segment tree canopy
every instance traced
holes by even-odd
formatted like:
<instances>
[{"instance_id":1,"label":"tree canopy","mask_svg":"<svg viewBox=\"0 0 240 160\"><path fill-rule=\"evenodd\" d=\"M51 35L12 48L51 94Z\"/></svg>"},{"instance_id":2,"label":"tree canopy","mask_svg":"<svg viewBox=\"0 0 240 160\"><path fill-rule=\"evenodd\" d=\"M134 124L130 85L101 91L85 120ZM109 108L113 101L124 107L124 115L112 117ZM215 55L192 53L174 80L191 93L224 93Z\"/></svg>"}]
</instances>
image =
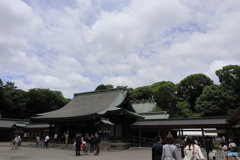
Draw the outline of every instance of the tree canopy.
<instances>
[{"instance_id":1,"label":"tree canopy","mask_svg":"<svg viewBox=\"0 0 240 160\"><path fill-rule=\"evenodd\" d=\"M158 111L163 110L168 112L171 117L188 117L211 116L223 116L232 114L237 109L240 107L240 66L236 65L227 65L216 71L216 74L219 78L220 84L214 84L212 80L207 76L201 73L189 75L177 84L170 81L160 81L148 86L144 86L135 88L127 88L130 100L136 101L137 100L155 100L157 107L153 110ZM28 118L35 115L37 113L43 113L58 109L67 104L71 100L65 98L60 91L53 91L49 89L36 88L30 89L26 92L17 88L13 82L7 82L5 85L0 78L0 115L5 118ZM114 88L114 86L110 84L102 84L96 87L95 91ZM125 88L125 86L118 86L115 88Z\"/></svg>"},{"instance_id":2,"label":"tree canopy","mask_svg":"<svg viewBox=\"0 0 240 160\"><path fill-rule=\"evenodd\" d=\"M44 89L38 88L30 89L28 92L18 89L17 88L13 82L8 82L4 85L1 79L0 80L0 111L1 117L6 118L31 118L29 117L36 115L34 114L46 112L58 109L62 107L67 104L70 100L65 98L64 97L60 91L53 91L49 89Z\"/></svg>"},{"instance_id":3,"label":"tree canopy","mask_svg":"<svg viewBox=\"0 0 240 160\"><path fill-rule=\"evenodd\" d=\"M210 78L203 74L193 74L188 76L182 80L180 82L177 86L178 90L178 96L189 103L192 111L196 111L195 108L195 104L196 100L202 93L204 87L208 86L213 85L213 82Z\"/></svg>"}]
</instances>

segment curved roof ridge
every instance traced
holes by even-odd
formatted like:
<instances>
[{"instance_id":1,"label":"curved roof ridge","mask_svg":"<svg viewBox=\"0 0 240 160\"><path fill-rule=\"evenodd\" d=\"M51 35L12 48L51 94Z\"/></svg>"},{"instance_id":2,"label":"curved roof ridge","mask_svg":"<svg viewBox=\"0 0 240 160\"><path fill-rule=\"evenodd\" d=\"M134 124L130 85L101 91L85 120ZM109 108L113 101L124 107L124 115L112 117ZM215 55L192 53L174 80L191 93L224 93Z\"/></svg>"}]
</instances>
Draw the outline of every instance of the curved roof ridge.
<instances>
[{"instance_id":1,"label":"curved roof ridge","mask_svg":"<svg viewBox=\"0 0 240 160\"><path fill-rule=\"evenodd\" d=\"M114 91L124 90L127 88L112 88L114 89L109 89L99 90L87 92L78 93L74 93L74 97L78 95L89 94L100 93L101 92Z\"/></svg>"},{"instance_id":2,"label":"curved roof ridge","mask_svg":"<svg viewBox=\"0 0 240 160\"><path fill-rule=\"evenodd\" d=\"M68 103L68 104L61 108L57 110L51 112L47 114L42 114L41 116L37 117L33 117L31 118L37 120L52 119L70 118L77 117L81 117L94 115L99 114L103 114L107 112L105 111L112 110L116 110L120 109L116 106L119 106L125 99L127 95L127 91L126 90L118 89L113 89L115 90L100 92L91 92L91 94L79 94L75 95L74 99Z\"/></svg>"}]
</instances>

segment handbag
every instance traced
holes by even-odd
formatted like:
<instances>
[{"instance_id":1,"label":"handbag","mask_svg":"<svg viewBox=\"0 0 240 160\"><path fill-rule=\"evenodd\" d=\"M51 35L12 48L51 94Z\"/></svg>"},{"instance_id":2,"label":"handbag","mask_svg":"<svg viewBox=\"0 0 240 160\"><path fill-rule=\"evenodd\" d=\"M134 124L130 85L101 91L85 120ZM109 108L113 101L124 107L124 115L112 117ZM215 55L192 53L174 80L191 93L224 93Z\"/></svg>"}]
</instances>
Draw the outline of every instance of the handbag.
<instances>
[{"instance_id":1,"label":"handbag","mask_svg":"<svg viewBox=\"0 0 240 160\"><path fill-rule=\"evenodd\" d=\"M73 146L76 146L76 142L75 143L74 141Z\"/></svg>"},{"instance_id":2,"label":"handbag","mask_svg":"<svg viewBox=\"0 0 240 160\"><path fill-rule=\"evenodd\" d=\"M236 147L232 147L231 143L230 145L231 146L230 151L233 152L237 152L237 147L235 146Z\"/></svg>"}]
</instances>

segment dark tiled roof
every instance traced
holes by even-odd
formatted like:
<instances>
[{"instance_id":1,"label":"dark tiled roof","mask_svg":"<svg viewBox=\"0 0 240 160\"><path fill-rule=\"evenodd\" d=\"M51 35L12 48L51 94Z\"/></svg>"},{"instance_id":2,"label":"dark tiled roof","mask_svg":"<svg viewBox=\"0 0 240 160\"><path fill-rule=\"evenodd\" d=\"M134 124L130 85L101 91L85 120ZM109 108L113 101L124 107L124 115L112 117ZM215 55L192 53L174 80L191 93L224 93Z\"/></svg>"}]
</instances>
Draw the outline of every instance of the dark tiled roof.
<instances>
[{"instance_id":1,"label":"dark tiled roof","mask_svg":"<svg viewBox=\"0 0 240 160\"><path fill-rule=\"evenodd\" d=\"M4 119L6 118L1 118L0 121L0 128L12 128L12 127L14 124L20 122L18 123L23 123L26 124L30 122L28 120L18 119L6 119L8 118Z\"/></svg>"},{"instance_id":2,"label":"dark tiled roof","mask_svg":"<svg viewBox=\"0 0 240 160\"><path fill-rule=\"evenodd\" d=\"M173 126L190 125L188 126L195 125L226 125L230 124L225 120L229 117L225 117L225 116L223 117L213 117L195 118L188 118L164 119L146 120L138 120L131 126Z\"/></svg>"},{"instance_id":3,"label":"dark tiled roof","mask_svg":"<svg viewBox=\"0 0 240 160\"><path fill-rule=\"evenodd\" d=\"M54 119L69 118L99 115L103 115L108 111L115 111L124 109L119 107L123 102L125 99L127 95L127 91L122 89L113 89L109 90L99 91L93 92L89 92L85 93L75 94L73 100L70 102L65 106L55 111L49 112L45 114L41 114L42 116L37 117L33 117L30 119L41 120ZM130 103L126 109L127 110L128 110L134 114L134 110L131 105Z\"/></svg>"},{"instance_id":4,"label":"dark tiled roof","mask_svg":"<svg viewBox=\"0 0 240 160\"><path fill-rule=\"evenodd\" d=\"M133 108L134 108L137 113L142 113L151 112L154 108L156 105L156 103L154 102L147 102L149 101L146 102L132 103Z\"/></svg>"}]
</instances>

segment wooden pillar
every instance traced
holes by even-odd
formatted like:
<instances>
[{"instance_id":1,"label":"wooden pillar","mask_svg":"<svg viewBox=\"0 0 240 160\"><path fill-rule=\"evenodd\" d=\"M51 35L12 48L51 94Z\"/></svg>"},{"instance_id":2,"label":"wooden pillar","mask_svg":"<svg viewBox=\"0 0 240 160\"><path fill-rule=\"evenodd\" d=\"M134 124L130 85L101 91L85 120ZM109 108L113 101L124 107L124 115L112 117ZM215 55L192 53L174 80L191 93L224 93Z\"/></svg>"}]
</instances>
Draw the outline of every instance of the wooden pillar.
<instances>
[{"instance_id":1,"label":"wooden pillar","mask_svg":"<svg viewBox=\"0 0 240 160\"><path fill-rule=\"evenodd\" d=\"M139 145L141 148L142 144L142 131L143 130L139 129Z\"/></svg>"},{"instance_id":2,"label":"wooden pillar","mask_svg":"<svg viewBox=\"0 0 240 160\"><path fill-rule=\"evenodd\" d=\"M204 130L205 129L201 128L202 132L202 138L204 146L205 148L205 139Z\"/></svg>"},{"instance_id":3,"label":"wooden pillar","mask_svg":"<svg viewBox=\"0 0 240 160\"><path fill-rule=\"evenodd\" d=\"M181 128L181 132L182 134L181 135L183 136L183 128Z\"/></svg>"},{"instance_id":4,"label":"wooden pillar","mask_svg":"<svg viewBox=\"0 0 240 160\"><path fill-rule=\"evenodd\" d=\"M178 136L179 134L179 138L181 141L181 136L182 138L181 133L181 129L180 127L178 131L179 132Z\"/></svg>"},{"instance_id":5,"label":"wooden pillar","mask_svg":"<svg viewBox=\"0 0 240 160\"><path fill-rule=\"evenodd\" d=\"M158 129L158 135L162 136L160 134L160 129Z\"/></svg>"},{"instance_id":6,"label":"wooden pillar","mask_svg":"<svg viewBox=\"0 0 240 160\"><path fill-rule=\"evenodd\" d=\"M53 134L51 133L52 131L53 126L52 125L54 124L50 123L49 133L49 137Z\"/></svg>"}]
</instances>

